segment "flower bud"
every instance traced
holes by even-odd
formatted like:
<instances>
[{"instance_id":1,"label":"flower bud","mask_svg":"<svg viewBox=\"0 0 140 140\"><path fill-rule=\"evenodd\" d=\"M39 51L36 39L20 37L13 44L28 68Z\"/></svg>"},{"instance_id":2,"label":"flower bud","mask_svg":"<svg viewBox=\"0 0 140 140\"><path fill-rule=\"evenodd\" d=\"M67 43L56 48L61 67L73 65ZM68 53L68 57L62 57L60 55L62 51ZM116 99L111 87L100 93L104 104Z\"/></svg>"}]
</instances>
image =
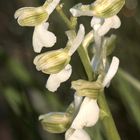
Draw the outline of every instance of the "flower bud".
<instances>
[{"instance_id":1,"label":"flower bud","mask_svg":"<svg viewBox=\"0 0 140 140\"><path fill-rule=\"evenodd\" d=\"M96 0L92 5L93 7L92 8L94 13L93 14L93 15L98 17L105 18L113 16L117 14L121 9L124 5L125 4L125 0Z\"/></svg>"},{"instance_id":2,"label":"flower bud","mask_svg":"<svg viewBox=\"0 0 140 140\"><path fill-rule=\"evenodd\" d=\"M48 14L45 9L46 8L40 7L36 7L38 8L32 7L25 7L18 9L15 13L14 17L19 19L18 20L19 25L24 26L36 26L43 22L45 22L48 18Z\"/></svg>"},{"instance_id":3,"label":"flower bud","mask_svg":"<svg viewBox=\"0 0 140 140\"><path fill-rule=\"evenodd\" d=\"M73 81L72 84L72 88L76 90L76 94L79 96L85 96L93 99L97 99L97 98L99 94L102 90L102 85L99 81L93 82L91 82L83 80L76 80L78 81Z\"/></svg>"},{"instance_id":4,"label":"flower bud","mask_svg":"<svg viewBox=\"0 0 140 140\"><path fill-rule=\"evenodd\" d=\"M40 71L40 69L43 73L50 74L55 74L59 72L63 69L65 68L65 67L69 62L71 57L68 55L68 51L66 47L65 49L61 49L48 52L41 54L35 57L34 61L34 65L35 64L38 71Z\"/></svg>"},{"instance_id":5,"label":"flower bud","mask_svg":"<svg viewBox=\"0 0 140 140\"><path fill-rule=\"evenodd\" d=\"M68 128L70 124L71 120L71 118L70 114L66 113L56 112L52 112L54 113L50 113L43 115L40 116L39 119L40 120L44 130L45 130L51 133L61 133L65 132Z\"/></svg>"}]
</instances>

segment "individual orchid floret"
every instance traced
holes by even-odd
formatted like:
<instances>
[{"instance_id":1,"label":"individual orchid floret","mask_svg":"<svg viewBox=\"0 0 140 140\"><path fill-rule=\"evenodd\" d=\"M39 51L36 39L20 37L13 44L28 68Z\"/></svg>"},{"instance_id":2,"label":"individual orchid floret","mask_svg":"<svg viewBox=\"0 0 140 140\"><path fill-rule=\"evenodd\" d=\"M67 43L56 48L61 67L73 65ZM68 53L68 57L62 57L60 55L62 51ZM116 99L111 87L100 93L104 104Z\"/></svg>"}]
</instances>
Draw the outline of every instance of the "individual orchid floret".
<instances>
[{"instance_id":1,"label":"individual orchid floret","mask_svg":"<svg viewBox=\"0 0 140 140\"><path fill-rule=\"evenodd\" d=\"M52 112L54 113L50 113L43 115L39 116L39 120L40 120L44 130L45 130L51 133L62 133L66 131L70 125L70 124L72 117L71 115L67 113L57 112Z\"/></svg>"},{"instance_id":2,"label":"individual orchid floret","mask_svg":"<svg viewBox=\"0 0 140 140\"><path fill-rule=\"evenodd\" d=\"M86 131L82 129L78 129L76 130L69 128L71 129L68 129L65 135L65 140L91 140L90 137Z\"/></svg>"},{"instance_id":3,"label":"individual orchid floret","mask_svg":"<svg viewBox=\"0 0 140 140\"><path fill-rule=\"evenodd\" d=\"M113 78L117 72L119 65L119 59L117 57L113 57L112 61L108 70L107 75L106 73L105 77L103 81L103 86L105 87L109 87L107 86L111 83L110 82Z\"/></svg>"},{"instance_id":4,"label":"individual orchid floret","mask_svg":"<svg viewBox=\"0 0 140 140\"><path fill-rule=\"evenodd\" d=\"M49 16L53 11L60 1L61 0L50 0L46 1L47 5L46 4L42 6L38 7L25 7L21 8L16 11L14 17L19 20L17 20L20 26L36 26L46 21L47 19L48 21Z\"/></svg>"},{"instance_id":5,"label":"individual orchid floret","mask_svg":"<svg viewBox=\"0 0 140 140\"><path fill-rule=\"evenodd\" d=\"M53 47L56 42L56 37L53 33L48 31L47 28L48 30L49 23L46 23L47 19L48 21L49 16L53 11L58 4L59 4L60 0L47 0L43 6L37 7L25 7L21 8L16 11L14 17L15 15L15 19L16 17L19 24L19 25L24 26L33 26L35 27L33 35L33 46L34 50L36 53L40 53L43 47Z\"/></svg>"},{"instance_id":6,"label":"individual orchid floret","mask_svg":"<svg viewBox=\"0 0 140 140\"><path fill-rule=\"evenodd\" d=\"M85 127L90 127L95 125L98 120L99 116L99 108L97 103L97 99L99 95L103 90L103 87L101 81L101 76L99 76L97 80L93 82L90 82L85 80L81 80L73 81L72 84L72 88L76 90L76 92L75 94L80 97L85 97L81 105L78 113L77 114L77 115L73 121L71 128L76 129L81 129Z\"/></svg>"},{"instance_id":7,"label":"individual orchid floret","mask_svg":"<svg viewBox=\"0 0 140 140\"><path fill-rule=\"evenodd\" d=\"M56 50L47 52L39 55L35 57L34 62L34 63L36 66L37 70L42 71L42 72L47 74L51 74L49 78L48 79L46 86L50 91L56 91L58 87L59 87L61 83L69 79L70 76L72 72L72 69L70 65L69 64L70 60L72 55L80 45L82 42L84 38L85 32L84 26L82 25L80 25L80 27L77 34L78 35L73 34L73 32L74 31L68 32L67 31L68 39L69 39L67 44L65 48L63 49ZM72 34L74 35L72 36Z\"/></svg>"},{"instance_id":8,"label":"individual orchid floret","mask_svg":"<svg viewBox=\"0 0 140 140\"><path fill-rule=\"evenodd\" d=\"M121 26L121 22L118 16L114 15L116 16L114 16L104 19L104 23L102 20L102 19L94 17L93 17L91 21L91 25L95 31L96 31L99 36L104 36L109 30L114 28L115 29L119 28Z\"/></svg>"},{"instance_id":9,"label":"individual orchid floret","mask_svg":"<svg viewBox=\"0 0 140 140\"><path fill-rule=\"evenodd\" d=\"M33 47L35 52L40 53L43 47L50 47L54 46L54 43L55 45L57 39L56 38L55 34L49 31L48 32L49 23L47 22L45 23L43 23L37 26L36 25L34 31L33 36L33 40L32 38L33 42Z\"/></svg>"},{"instance_id":10,"label":"individual orchid floret","mask_svg":"<svg viewBox=\"0 0 140 140\"><path fill-rule=\"evenodd\" d=\"M99 107L97 103L97 102L96 98L95 100L88 97L85 97L80 107L80 109L77 115L73 121L72 126L71 124L71 128L76 129L82 129L84 127L90 127L95 125L99 118Z\"/></svg>"},{"instance_id":11,"label":"individual orchid floret","mask_svg":"<svg viewBox=\"0 0 140 140\"><path fill-rule=\"evenodd\" d=\"M82 3L78 4L72 8L70 9L70 13L71 12L73 16L77 17L82 16L93 16L102 18L106 18L116 15L121 9L125 3L125 0L96 0L95 2L90 5L84 5L80 4Z\"/></svg>"}]
</instances>

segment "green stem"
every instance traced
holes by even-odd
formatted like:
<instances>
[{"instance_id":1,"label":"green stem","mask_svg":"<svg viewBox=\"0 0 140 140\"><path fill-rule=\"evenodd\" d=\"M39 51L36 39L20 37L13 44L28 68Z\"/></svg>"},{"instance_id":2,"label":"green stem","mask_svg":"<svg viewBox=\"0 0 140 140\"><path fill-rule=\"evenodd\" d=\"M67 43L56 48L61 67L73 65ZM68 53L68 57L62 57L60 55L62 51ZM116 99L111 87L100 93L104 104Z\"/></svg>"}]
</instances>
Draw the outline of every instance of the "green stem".
<instances>
[{"instance_id":1,"label":"green stem","mask_svg":"<svg viewBox=\"0 0 140 140\"><path fill-rule=\"evenodd\" d=\"M66 24L68 28L72 30L73 29L75 29L75 27L73 27L70 21L64 13L62 9L62 6L58 5L56 8L56 9L60 16L63 20L65 24Z\"/></svg>"},{"instance_id":2,"label":"green stem","mask_svg":"<svg viewBox=\"0 0 140 140\"><path fill-rule=\"evenodd\" d=\"M109 108L105 97L104 93L105 92L101 93L100 97L98 98L98 102L101 110L105 111L107 114L107 116L102 119L101 122L101 123L103 127L104 134L106 135L107 139L108 140L121 140L121 139L118 132L116 127L111 113Z\"/></svg>"},{"instance_id":3,"label":"green stem","mask_svg":"<svg viewBox=\"0 0 140 140\"><path fill-rule=\"evenodd\" d=\"M101 121L103 126L104 132L107 138L107 140L120 140L120 137L117 130L113 119L109 108L106 101L104 94L103 92L99 98L98 97L98 101L100 108L101 109L103 110L109 115L106 117ZM94 80L94 75L91 64L90 65L90 61L87 53L83 46L82 45L78 48L78 52L81 60L85 69L86 73L88 77L89 82L90 81ZM71 22L64 13L61 7L62 6L58 6L56 9L58 13L66 24L69 29L75 29L75 27L70 26L73 25Z\"/></svg>"}]
</instances>

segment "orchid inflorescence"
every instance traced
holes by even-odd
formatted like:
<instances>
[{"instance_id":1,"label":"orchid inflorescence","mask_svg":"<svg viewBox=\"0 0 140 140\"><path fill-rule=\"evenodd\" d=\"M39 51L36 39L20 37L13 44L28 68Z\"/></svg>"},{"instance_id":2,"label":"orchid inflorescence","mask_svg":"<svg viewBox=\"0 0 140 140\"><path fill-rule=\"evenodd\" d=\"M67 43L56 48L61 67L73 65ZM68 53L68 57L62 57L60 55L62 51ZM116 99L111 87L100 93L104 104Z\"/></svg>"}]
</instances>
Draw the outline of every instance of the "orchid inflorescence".
<instances>
[{"instance_id":1,"label":"orchid inflorescence","mask_svg":"<svg viewBox=\"0 0 140 140\"><path fill-rule=\"evenodd\" d=\"M113 44L116 40L116 36L112 35L109 37L104 36L112 29L116 29L120 27L121 23L120 19L117 15L123 6L126 0L97 0L91 4L85 5L80 3L71 8L70 11L73 17L88 16L92 17L91 21L91 25L92 29L89 34L85 35L85 29L83 24L79 24L79 29L77 33L73 30L65 31L68 38L66 46L57 50L48 51L40 54L36 56L33 62L36 66L37 70L50 75L46 83L46 87L49 91L54 92L58 89L61 83L68 80L72 73L72 66L69 64L72 56L79 47L84 47L85 51L88 52L88 49L84 46L88 45L94 40L93 52L93 56L90 63L92 67L94 75L94 81L81 80L72 81L71 87L75 90L74 96L74 100L69 106L65 112L54 112L39 116L39 119L41 122L44 129L52 133L62 133L66 131L65 138L67 140L90 140L90 137L84 128L94 126L97 122L101 114L101 110L98 104L98 98L101 92L103 92L104 88L109 86L112 79L116 73L118 69L119 65L119 59L114 56L109 67L108 56L113 52ZM40 53L43 47L53 47L58 39L55 34L49 31L49 24L47 21L50 15L56 8L60 4L60 0L47 0L42 6L38 7L26 7L18 9L15 13L15 17L21 26L33 26L34 28L33 36L32 40L33 44L33 48L36 53Z\"/></svg>"}]
</instances>

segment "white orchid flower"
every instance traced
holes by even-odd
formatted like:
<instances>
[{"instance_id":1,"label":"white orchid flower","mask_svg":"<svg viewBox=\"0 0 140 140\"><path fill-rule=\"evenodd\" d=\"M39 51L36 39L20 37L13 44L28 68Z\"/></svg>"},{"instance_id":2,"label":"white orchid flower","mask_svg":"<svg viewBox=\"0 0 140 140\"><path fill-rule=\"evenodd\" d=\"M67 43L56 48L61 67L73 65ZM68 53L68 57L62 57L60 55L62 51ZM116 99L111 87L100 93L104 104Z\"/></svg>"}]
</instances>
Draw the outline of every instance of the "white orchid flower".
<instances>
[{"instance_id":1,"label":"white orchid flower","mask_svg":"<svg viewBox=\"0 0 140 140\"><path fill-rule=\"evenodd\" d=\"M63 82L67 81L71 75L72 73L72 68L70 64L68 64L64 69L59 72L55 74L51 74L47 81L46 86L47 89L53 92L57 90L57 89L60 85ZM85 32L84 26L81 24L78 32L76 37L74 38L76 39L70 40L69 39L70 45L71 46L68 52L68 55L71 56L73 56L71 55L75 52L82 42L84 38Z\"/></svg>"},{"instance_id":2,"label":"white orchid flower","mask_svg":"<svg viewBox=\"0 0 140 140\"><path fill-rule=\"evenodd\" d=\"M40 53L43 47L53 47L56 42L56 37L52 32L48 31L49 23L45 23L48 19L50 15L54 10L58 4L59 4L60 0L47 0L44 4L43 6L37 7L25 7L18 9L15 13L15 18L19 19L18 20L19 25L24 26L33 26L35 27L33 35L33 48L36 53Z\"/></svg>"},{"instance_id":3,"label":"white orchid flower","mask_svg":"<svg viewBox=\"0 0 140 140\"><path fill-rule=\"evenodd\" d=\"M85 130L81 129L74 130L70 128L71 129L68 129L65 135L65 140L91 140L89 135L88 134Z\"/></svg>"},{"instance_id":4,"label":"white orchid flower","mask_svg":"<svg viewBox=\"0 0 140 140\"><path fill-rule=\"evenodd\" d=\"M118 16L116 15L120 10L124 4L126 2L123 0L114 0L110 1L100 0L96 0L95 2L89 5L82 5L81 3L77 5L70 9L70 11L74 17L86 16L90 16L93 17L91 21L91 25L96 32L97 30L98 35L101 36L102 36L108 33L109 30L114 28L115 29L119 28L121 24L121 22ZM116 2L118 5L118 7L115 7ZM105 5L107 6L104 6Z\"/></svg>"},{"instance_id":5,"label":"white orchid flower","mask_svg":"<svg viewBox=\"0 0 140 140\"><path fill-rule=\"evenodd\" d=\"M74 34L74 36L70 35L70 32L67 32L68 37L69 41L68 40L67 46L66 48L52 51L41 54L35 57L34 62L34 63L36 66L37 70L41 70L43 72L47 74L50 74L50 76L47 81L46 86L47 89L53 92L57 90L57 89L63 81L64 82L69 79L70 76L72 72L72 68L70 64L69 63L70 59L74 52L75 52L82 42L84 38L85 33L85 29L83 25L81 24L78 31L77 35ZM72 33L74 32L72 31L71 31Z\"/></svg>"},{"instance_id":6,"label":"white orchid flower","mask_svg":"<svg viewBox=\"0 0 140 140\"><path fill-rule=\"evenodd\" d=\"M43 23L39 25L35 26L34 32L33 35L33 40L32 38L33 42L33 47L35 52L40 53L43 47L50 47L54 46L54 45L56 42L56 37L53 32L48 31L49 23L47 22L45 23Z\"/></svg>"},{"instance_id":7,"label":"white orchid flower","mask_svg":"<svg viewBox=\"0 0 140 140\"><path fill-rule=\"evenodd\" d=\"M73 122L71 126L71 128L76 129L82 129L84 127L90 127L95 125L99 118L99 108L97 102L97 100L91 99L87 97L86 96L82 103L79 111Z\"/></svg>"}]
</instances>

